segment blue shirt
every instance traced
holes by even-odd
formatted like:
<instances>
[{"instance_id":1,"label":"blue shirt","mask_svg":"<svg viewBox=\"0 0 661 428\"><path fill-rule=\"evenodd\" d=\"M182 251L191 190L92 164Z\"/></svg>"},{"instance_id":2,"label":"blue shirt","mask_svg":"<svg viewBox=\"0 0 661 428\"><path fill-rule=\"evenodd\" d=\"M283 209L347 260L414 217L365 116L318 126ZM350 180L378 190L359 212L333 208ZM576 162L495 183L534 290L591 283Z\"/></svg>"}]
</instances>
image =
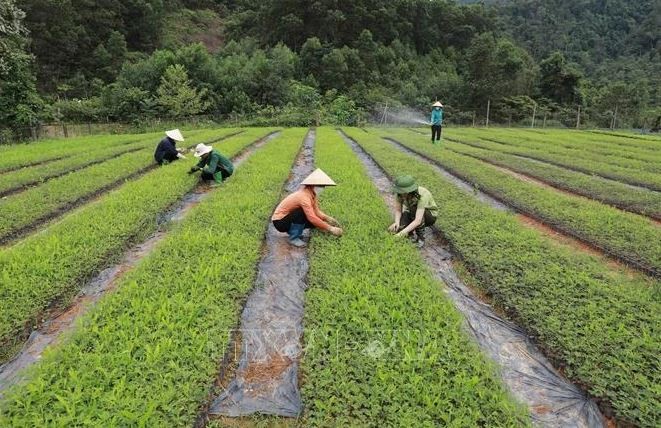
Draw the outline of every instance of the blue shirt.
<instances>
[{"instance_id":1,"label":"blue shirt","mask_svg":"<svg viewBox=\"0 0 661 428\"><path fill-rule=\"evenodd\" d=\"M434 108L432 111L431 116L431 121L432 125L442 125L443 117L443 109L438 109Z\"/></svg>"}]
</instances>

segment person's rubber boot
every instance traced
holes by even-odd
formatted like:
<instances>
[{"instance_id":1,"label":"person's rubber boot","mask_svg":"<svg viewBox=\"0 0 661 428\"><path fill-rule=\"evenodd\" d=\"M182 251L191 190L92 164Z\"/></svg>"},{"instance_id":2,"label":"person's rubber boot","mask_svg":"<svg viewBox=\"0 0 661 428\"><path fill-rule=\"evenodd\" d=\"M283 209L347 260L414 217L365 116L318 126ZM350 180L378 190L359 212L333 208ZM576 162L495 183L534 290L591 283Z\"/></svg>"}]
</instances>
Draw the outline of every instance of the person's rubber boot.
<instances>
[{"instance_id":1,"label":"person's rubber boot","mask_svg":"<svg viewBox=\"0 0 661 428\"><path fill-rule=\"evenodd\" d=\"M293 240L291 239L289 239L289 244L296 247L301 248L305 247L307 244L302 239L298 238Z\"/></svg>"},{"instance_id":2,"label":"person's rubber boot","mask_svg":"<svg viewBox=\"0 0 661 428\"><path fill-rule=\"evenodd\" d=\"M291 223L288 233L289 237L289 243L294 246L299 247L304 247L306 244L301 238L306 225L302 224L297 224Z\"/></svg>"}]
</instances>

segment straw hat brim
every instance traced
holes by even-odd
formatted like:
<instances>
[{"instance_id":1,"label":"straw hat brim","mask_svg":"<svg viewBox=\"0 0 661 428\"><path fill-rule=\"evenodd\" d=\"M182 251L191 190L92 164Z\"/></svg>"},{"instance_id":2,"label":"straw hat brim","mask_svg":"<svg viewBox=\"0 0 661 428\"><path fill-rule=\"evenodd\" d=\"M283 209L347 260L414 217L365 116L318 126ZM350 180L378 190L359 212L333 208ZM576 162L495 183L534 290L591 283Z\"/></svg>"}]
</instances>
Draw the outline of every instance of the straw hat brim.
<instances>
[{"instance_id":1,"label":"straw hat brim","mask_svg":"<svg viewBox=\"0 0 661 428\"><path fill-rule=\"evenodd\" d=\"M435 102L437 103L432 104L432 107L443 107L443 104L439 102Z\"/></svg>"},{"instance_id":2,"label":"straw hat brim","mask_svg":"<svg viewBox=\"0 0 661 428\"><path fill-rule=\"evenodd\" d=\"M211 152L213 150L212 146L205 146L199 150L196 147L196 150L194 154L195 157L199 158L206 154Z\"/></svg>"},{"instance_id":3,"label":"straw hat brim","mask_svg":"<svg viewBox=\"0 0 661 428\"><path fill-rule=\"evenodd\" d=\"M301 185L318 186L336 186L336 183L324 172L320 169L317 169L302 181Z\"/></svg>"},{"instance_id":4,"label":"straw hat brim","mask_svg":"<svg viewBox=\"0 0 661 428\"><path fill-rule=\"evenodd\" d=\"M173 130L169 130L165 132L166 136L167 136L172 139L179 142L183 142L184 138L179 129L175 129Z\"/></svg>"}]
</instances>

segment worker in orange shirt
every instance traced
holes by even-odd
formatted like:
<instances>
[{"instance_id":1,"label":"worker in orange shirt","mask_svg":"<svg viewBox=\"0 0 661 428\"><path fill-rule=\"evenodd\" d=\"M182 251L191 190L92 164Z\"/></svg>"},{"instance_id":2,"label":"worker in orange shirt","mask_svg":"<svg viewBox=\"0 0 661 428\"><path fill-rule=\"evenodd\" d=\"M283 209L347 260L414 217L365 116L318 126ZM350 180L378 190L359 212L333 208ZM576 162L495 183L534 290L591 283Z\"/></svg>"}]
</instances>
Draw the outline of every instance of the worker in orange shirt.
<instances>
[{"instance_id":1,"label":"worker in orange shirt","mask_svg":"<svg viewBox=\"0 0 661 428\"><path fill-rule=\"evenodd\" d=\"M272 217L273 226L280 232L288 233L290 244L297 247L303 247L307 244L300 238L306 228L316 228L327 231L336 236L341 236L343 232L338 223L334 218L322 212L319 207L315 187L335 186L334 181L320 169L317 169L301 183L301 188L289 195L279 203Z\"/></svg>"}]
</instances>

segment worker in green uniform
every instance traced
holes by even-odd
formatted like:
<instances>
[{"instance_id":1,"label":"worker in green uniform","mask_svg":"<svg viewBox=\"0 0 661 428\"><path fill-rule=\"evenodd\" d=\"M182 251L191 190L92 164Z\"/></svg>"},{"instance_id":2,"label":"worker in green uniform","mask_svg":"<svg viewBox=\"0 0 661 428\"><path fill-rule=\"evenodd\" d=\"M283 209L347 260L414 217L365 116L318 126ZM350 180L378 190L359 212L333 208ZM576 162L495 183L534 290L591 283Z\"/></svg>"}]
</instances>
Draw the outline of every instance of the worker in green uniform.
<instances>
[{"instance_id":1,"label":"worker in green uniform","mask_svg":"<svg viewBox=\"0 0 661 428\"><path fill-rule=\"evenodd\" d=\"M438 210L437 206L430 191L423 187L418 185L413 177L409 175L397 177L394 184L393 191L397 196L397 200L395 206L395 216L394 223L389 227L389 231L395 233L399 237L404 237L409 236L413 242L417 243L419 247L424 246L424 228L432 226L436 222Z\"/></svg>"},{"instance_id":2,"label":"worker in green uniform","mask_svg":"<svg viewBox=\"0 0 661 428\"><path fill-rule=\"evenodd\" d=\"M202 171L201 178L208 181L212 180L217 184L221 184L222 182L233 174L234 167L231 161L225 157L218 151L213 149L213 147L200 143L195 148L194 156L201 159L200 160L197 165L191 168L189 172L191 174L200 170Z\"/></svg>"}]
</instances>

